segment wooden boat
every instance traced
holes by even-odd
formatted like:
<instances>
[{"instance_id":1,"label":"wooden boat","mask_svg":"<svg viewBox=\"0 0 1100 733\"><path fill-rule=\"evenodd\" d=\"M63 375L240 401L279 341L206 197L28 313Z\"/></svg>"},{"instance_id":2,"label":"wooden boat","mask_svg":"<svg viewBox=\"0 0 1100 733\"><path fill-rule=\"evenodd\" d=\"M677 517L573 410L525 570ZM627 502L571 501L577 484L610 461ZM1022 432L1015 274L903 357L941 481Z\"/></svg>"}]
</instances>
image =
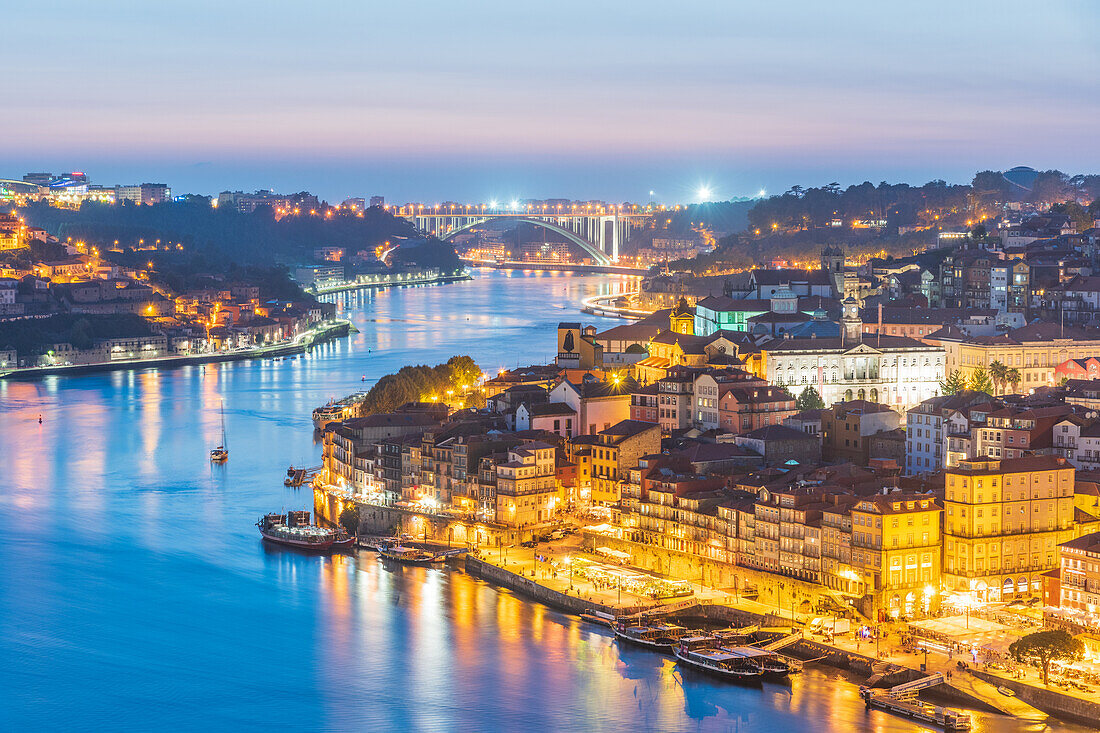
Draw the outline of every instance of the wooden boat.
<instances>
[{"instance_id":1,"label":"wooden boat","mask_svg":"<svg viewBox=\"0 0 1100 733\"><path fill-rule=\"evenodd\" d=\"M613 629L617 638L658 651L669 653L671 649L681 638L690 633L686 628L671 624L664 624L651 626L643 625L628 625L624 622L617 622Z\"/></svg>"},{"instance_id":2,"label":"wooden boat","mask_svg":"<svg viewBox=\"0 0 1100 733\"><path fill-rule=\"evenodd\" d=\"M751 684L760 682L763 675L761 669L751 658L729 650L713 647L693 648L689 645L678 644L673 647L673 651L678 660L691 668L732 681Z\"/></svg>"},{"instance_id":3,"label":"wooden boat","mask_svg":"<svg viewBox=\"0 0 1100 733\"><path fill-rule=\"evenodd\" d=\"M356 546L356 537L349 534L341 528L338 528L335 532L335 537L332 544L332 549L349 549Z\"/></svg>"},{"instance_id":4,"label":"wooden boat","mask_svg":"<svg viewBox=\"0 0 1100 733\"><path fill-rule=\"evenodd\" d=\"M601 612L594 612L590 613L586 612L580 614L580 618L584 621L609 628L613 627L614 623L613 618L607 618L608 614L601 615Z\"/></svg>"},{"instance_id":5,"label":"wooden boat","mask_svg":"<svg viewBox=\"0 0 1100 733\"><path fill-rule=\"evenodd\" d=\"M791 673L801 671L801 667L793 660L789 661L777 653L754 647L739 646L735 647L723 646L722 650L742 656L752 662L760 671L763 677L771 679L780 679L788 677Z\"/></svg>"},{"instance_id":6,"label":"wooden boat","mask_svg":"<svg viewBox=\"0 0 1100 733\"><path fill-rule=\"evenodd\" d=\"M379 545L378 552L381 557L406 564L419 565L429 565L443 562L443 558L434 554L418 548L407 547L402 545L387 545Z\"/></svg>"}]
</instances>

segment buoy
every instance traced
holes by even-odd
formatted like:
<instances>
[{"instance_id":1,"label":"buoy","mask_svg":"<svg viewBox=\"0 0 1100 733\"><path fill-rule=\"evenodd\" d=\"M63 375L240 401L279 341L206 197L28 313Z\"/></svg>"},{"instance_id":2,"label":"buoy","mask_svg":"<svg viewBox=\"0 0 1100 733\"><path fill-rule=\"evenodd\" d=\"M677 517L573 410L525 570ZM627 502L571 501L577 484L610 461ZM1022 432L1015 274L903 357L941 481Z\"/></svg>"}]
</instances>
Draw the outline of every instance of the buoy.
<instances>
[{"instance_id":1,"label":"buoy","mask_svg":"<svg viewBox=\"0 0 1100 733\"><path fill-rule=\"evenodd\" d=\"M43 419L41 415L39 415L38 418L38 423L41 424L43 423Z\"/></svg>"}]
</instances>

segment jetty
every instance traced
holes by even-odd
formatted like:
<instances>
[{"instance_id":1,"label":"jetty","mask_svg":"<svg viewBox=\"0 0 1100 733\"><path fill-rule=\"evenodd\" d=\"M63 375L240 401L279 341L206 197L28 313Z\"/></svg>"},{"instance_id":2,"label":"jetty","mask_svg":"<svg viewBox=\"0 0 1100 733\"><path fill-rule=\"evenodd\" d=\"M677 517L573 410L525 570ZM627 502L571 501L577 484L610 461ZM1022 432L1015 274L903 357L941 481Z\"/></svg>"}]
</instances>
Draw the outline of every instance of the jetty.
<instances>
[{"instance_id":1,"label":"jetty","mask_svg":"<svg viewBox=\"0 0 1100 733\"><path fill-rule=\"evenodd\" d=\"M946 679L943 673L938 672L883 690L861 687L860 692L868 708L876 708L928 724L940 727L947 731L970 731L972 724L971 716L961 711L920 701L917 696L920 691L945 683Z\"/></svg>"}]
</instances>

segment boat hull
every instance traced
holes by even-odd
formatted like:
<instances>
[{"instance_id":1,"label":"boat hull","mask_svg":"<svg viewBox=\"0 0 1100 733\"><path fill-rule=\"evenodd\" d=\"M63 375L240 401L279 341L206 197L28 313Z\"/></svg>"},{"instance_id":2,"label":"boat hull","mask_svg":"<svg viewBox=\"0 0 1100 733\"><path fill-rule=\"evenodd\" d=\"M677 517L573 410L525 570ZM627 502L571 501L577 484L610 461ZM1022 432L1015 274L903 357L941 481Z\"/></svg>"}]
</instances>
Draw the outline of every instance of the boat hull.
<instances>
[{"instance_id":1,"label":"boat hull","mask_svg":"<svg viewBox=\"0 0 1100 733\"><path fill-rule=\"evenodd\" d=\"M332 549L334 543L331 539L319 542L308 542L282 537L268 533L261 529L261 534L264 540L272 543L304 550L317 551L327 551Z\"/></svg>"},{"instance_id":2,"label":"boat hull","mask_svg":"<svg viewBox=\"0 0 1100 733\"><path fill-rule=\"evenodd\" d=\"M379 555L384 559L410 565L416 565L427 566L443 563L443 559L434 557L424 558L411 557L395 554L380 550Z\"/></svg>"},{"instance_id":3,"label":"boat hull","mask_svg":"<svg viewBox=\"0 0 1100 733\"><path fill-rule=\"evenodd\" d=\"M739 684L755 686L760 685L764 676L758 672L749 673L730 670L712 666L690 658L674 649L673 653L677 659L678 663L682 663L692 670Z\"/></svg>"},{"instance_id":4,"label":"boat hull","mask_svg":"<svg viewBox=\"0 0 1100 733\"><path fill-rule=\"evenodd\" d=\"M671 654L674 646L678 640L663 637L652 640L638 638L620 632L616 629L615 634L617 639L655 651L667 654Z\"/></svg>"}]
</instances>

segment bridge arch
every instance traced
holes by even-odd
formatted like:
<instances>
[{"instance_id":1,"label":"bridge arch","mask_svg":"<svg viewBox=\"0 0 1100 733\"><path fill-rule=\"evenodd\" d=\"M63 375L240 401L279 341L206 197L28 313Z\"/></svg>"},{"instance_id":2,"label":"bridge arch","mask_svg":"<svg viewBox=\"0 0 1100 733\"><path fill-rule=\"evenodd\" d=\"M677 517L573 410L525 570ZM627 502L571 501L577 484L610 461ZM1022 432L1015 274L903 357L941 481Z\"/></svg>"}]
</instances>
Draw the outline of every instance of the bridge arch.
<instances>
[{"instance_id":1,"label":"bridge arch","mask_svg":"<svg viewBox=\"0 0 1100 733\"><path fill-rule=\"evenodd\" d=\"M446 241L463 232L486 223L496 220L520 223L526 223L541 227L564 237L570 242L581 248L584 252L590 256L595 264L604 265L612 264L610 257L593 244L576 233L550 222L536 218L518 217L488 216L475 219L447 233L439 236L441 240Z\"/></svg>"}]
</instances>

